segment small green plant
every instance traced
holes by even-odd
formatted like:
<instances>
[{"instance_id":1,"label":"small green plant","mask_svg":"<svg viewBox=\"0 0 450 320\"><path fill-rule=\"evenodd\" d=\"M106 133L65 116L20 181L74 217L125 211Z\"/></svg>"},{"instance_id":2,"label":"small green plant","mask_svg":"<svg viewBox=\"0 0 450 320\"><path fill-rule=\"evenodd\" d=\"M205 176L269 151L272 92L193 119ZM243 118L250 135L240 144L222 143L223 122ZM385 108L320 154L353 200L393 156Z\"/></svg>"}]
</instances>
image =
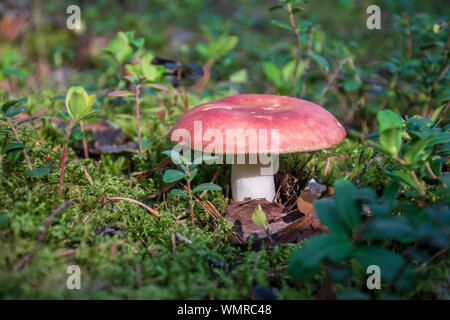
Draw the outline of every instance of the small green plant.
<instances>
[{"instance_id":1,"label":"small green plant","mask_svg":"<svg viewBox=\"0 0 450 320\"><path fill-rule=\"evenodd\" d=\"M127 57L134 53L135 63L131 64L125 64L126 73L124 76L125 79L134 85L134 92L125 90L114 91L108 94L111 97L124 97L133 96L135 103L136 125L138 140L138 148L140 156L144 156L144 152L140 126L141 115L140 108L140 95L142 87L147 87L156 90L161 90L168 91L167 87L161 84L166 68L162 66L152 64L154 57L152 53L143 51L142 47L144 43L144 38L134 39L134 33L130 32L127 33L119 32L117 39L112 46L113 49L109 49L110 54L116 58L116 60L121 62L126 61Z\"/></svg>"},{"instance_id":2,"label":"small green plant","mask_svg":"<svg viewBox=\"0 0 450 320\"><path fill-rule=\"evenodd\" d=\"M235 48L238 43L239 39L237 36L227 35L229 34L224 33L218 36L212 34L209 29L203 29L208 41L206 44L199 44L196 48L199 53L206 59L206 63L203 65L204 75L197 84L197 90L201 92L209 80L211 75L211 70L216 62L225 56L229 52Z\"/></svg>"},{"instance_id":3,"label":"small green plant","mask_svg":"<svg viewBox=\"0 0 450 320\"><path fill-rule=\"evenodd\" d=\"M266 63L264 66L264 71L268 77L270 79L275 82L278 88L284 91L287 86L284 82L290 81L290 88L289 93L292 97L299 93L300 86L297 81L298 77L305 73L309 65L309 59L312 58L321 66L328 65L325 59L317 54L311 53L312 34L313 30L310 22L305 20L297 25L294 17L296 13L302 12L304 8L300 5L308 4L308 0L279 0L279 5L272 6L268 11L273 11L284 7L288 14L289 24L273 19L271 22L280 28L288 30L292 32L294 36L296 45L296 58L292 62L288 62L282 69L282 74L278 71L275 65ZM302 61L302 53L300 33L304 31L308 31L310 37L306 56L309 57L304 61ZM304 94L304 86L301 93Z\"/></svg>"},{"instance_id":4,"label":"small green plant","mask_svg":"<svg viewBox=\"0 0 450 320\"><path fill-rule=\"evenodd\" d=\"M258 205L255 209L255 210L252 214L252 221L257 225L263 228L267 236L268 241L269 245L272 245L272 240L265 213L264 212L259 204Z\"/></svg>"},{"instance_id":5,"label":"small green plant","mask_svg":"<svg viewBox=\"0 0 450 320\"><path fill-rule=\"evenodd\" d=\"M172 150L169 150L162 153L170 156L177 165L177 170L169 169L164 172L163 179L164 183L172 183L184 179L186 182L185 190L175 188L171 190L171 194L173 195L185 197L189 199L189 204L191 219L194 223L193 198L193 193L212 190L221 190L221 187L212 183L202 183L193 188L192 189L191 183L197 174L198 170L197 166L204 160L213 159L205 156L196 159L192 162L186 157Z\"/></svg>"},{"instance_id":6,"label":"small green plant","mask_svg":"<svg viewBox=\"0 0 450 320\"><path fill-rule=\"evenodd\" d=\"M16 106L20 103L26 102L26 99L14 99L6 102L2 105L0 109L0 113L3 117L1 119L6 121L10 130L13 134L15 141L10 143L3 148L3 152L9 160L16 161L20 158L21 153L26 161L28 169L31 171L32 169L31 165L31 161L27 152L26 146L24 145L19 137L17 129L12 120L13 117L27 109L25 106Z\"/></svg>"},{"instance_id":7,"label":"small green plant","mask_svg":"<svg viewBox=\"0 0 450 320\"><path fill-rule=\"evenodd\" d=\"M12 119L15 116L27 110L26 106L20 104L25 103L29 99L23 98L21 99L15 99L7 101L1 106L0 111L1 118L0 119L6 121L10 131L6 130L7 133L12 133L15 141L9 143L3 148L2 153L5 154L6 158L11 161L19 161L22 154L24 159L25 159L28 170L27 175L31 177L36 177L50 173L50 168L47 166L40 167L35 169L32 168L32 164L29 154L28 156L29 149L20 138L18 130ZM47 117L52 115L45 114L35 117L35 119Z\"/></svg>"},{"instance_id":8,"label":"small green plant","mask_svg":"<svg viewBox=\"0 0 450 320\"><path fill-rule=\"evenodd\" d=\"M367 188L357 189L349 180L338 180L334 185L334 197L314 201L314 209L323 224L329 229L330 233L312 237L290 260L290 273L293 277L301 279L308 278L317 273L323 263L330 280L342 283L348 288L354 283L360 283L358 290L350 290L341 293L343 297L351 293L351 298L369 298L363 291L368 288L359 279L366 279L366 268L372 265L380 266L381 273L381 281L390 292L406 292L414 287L415 272L411 262L416 263L418 268L431 257L427 251L448 247L449 226L449 211L438 205L426 208L415 206L407 201L398 200L399 185L395 182L387 186L383 197L379 198L373 190ZM402 248L400 254L385 246L386 240L397 244L390 247ZM363 206L366 206L366 216L363 215Z\"/></svg>"},{"instance_id":9,"label":"small green plant","mask_svg":"<svg viewBox=\"0 0 450 320\"><path fill-rule=\"evenodd\" d=\"M64 144L60 164L59 192L58 193L61 199L63 184L66 159L67 145L69 140L69 136L72 129L74 125L78 122L91 115L95 110L93 107L96 97L95 95L88 95L84 88L79 86L77 87L71 87L68 91L65 101L68 117L63 116L66 121L66 125L64 139Z\"/></svg>"},{"instance_id":10,"label":"small green plant","mask_svg":"<svg viewBox=\"0 0 450 320\"><path fill-rule=\"evenodd\" d=\"M450 152L449 144L450 142L450 126L447 125L442 128L438 126L442 119L438 117L444 106L440 106L435 112L431 119L414 116L405 121L397 114L390 110L385 110L378 112L377 119L379 127L378 133L371 136L378 136L378 142L370 141L376 148L396 161L396 167L386 166L383 170L390 178L419 192L420 195L425 195L424 184L424 179L430 179L442 184L446 188L448 179L442 175L442 166L445 162Z\"/></svg>"}]
</instances>

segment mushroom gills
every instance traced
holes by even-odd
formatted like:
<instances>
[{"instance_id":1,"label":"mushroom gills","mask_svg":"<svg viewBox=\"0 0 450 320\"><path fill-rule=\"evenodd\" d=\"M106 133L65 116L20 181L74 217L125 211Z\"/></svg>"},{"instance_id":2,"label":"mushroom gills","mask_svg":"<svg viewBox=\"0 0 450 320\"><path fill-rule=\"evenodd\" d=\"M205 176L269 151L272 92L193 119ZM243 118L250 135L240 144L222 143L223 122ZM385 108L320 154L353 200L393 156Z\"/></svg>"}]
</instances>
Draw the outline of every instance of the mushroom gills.
<instances>
[{"instance_id":1,"label":"mushroom gills","mask_svg":"<svg viewBox=\"0 0 450 320\"><path fill-rule=\"evenodd\" d=\"M262 166L259 164L232 164L231 181L232 195L234 201L242 201L247 198L256 199L265 199L270 202L274 201L275 193L274 175L261 175L261 170Z\"/></svg>"}]
</instances>

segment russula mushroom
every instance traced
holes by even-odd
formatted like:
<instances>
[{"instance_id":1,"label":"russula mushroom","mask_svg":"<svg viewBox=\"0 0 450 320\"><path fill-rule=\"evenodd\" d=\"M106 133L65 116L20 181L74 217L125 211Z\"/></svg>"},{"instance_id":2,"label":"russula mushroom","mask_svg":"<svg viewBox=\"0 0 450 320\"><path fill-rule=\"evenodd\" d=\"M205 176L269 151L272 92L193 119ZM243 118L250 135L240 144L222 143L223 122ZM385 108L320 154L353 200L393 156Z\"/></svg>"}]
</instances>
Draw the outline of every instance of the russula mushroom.
<instances>
[{"instance_id":1,"label":"russula mushroom","mask_svg":"<svg viewBox=\"0 0 450 320\"><path fill-rule=\"evenodd\" d=\"M231 188L234 201L241 201L247 198L274 201L275 195L274 174L278 167L273 167L273 161L277 161L279 154L319 150L330 147L342 141L346 135L345 130L332 114L320 106L305 100L283 96L260 94L241 94L228 97L212 102L201 104L186 112L178 121L169 133L169 137L172 142L188 145L192 150L226 155L227 165L232 160ZM275 170L270 170L269 165Z\"/></svg>"}]
</instances>

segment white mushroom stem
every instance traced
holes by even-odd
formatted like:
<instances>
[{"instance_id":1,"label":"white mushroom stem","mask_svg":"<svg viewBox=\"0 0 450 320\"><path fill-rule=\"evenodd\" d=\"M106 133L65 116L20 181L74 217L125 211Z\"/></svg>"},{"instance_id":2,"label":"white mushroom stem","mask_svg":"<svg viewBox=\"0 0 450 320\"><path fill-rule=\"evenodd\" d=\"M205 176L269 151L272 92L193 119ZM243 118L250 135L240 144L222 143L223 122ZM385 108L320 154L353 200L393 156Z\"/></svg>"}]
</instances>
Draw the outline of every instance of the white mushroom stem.
<instances>
[{"instance_id":1,"label":"white mushroom stem","mask_svg":"<svg viewBox=\"0 0 450 320\"><path fill-rule=\"evenodd\" d=\"M262 175L260 170L264 167L259 164L232 164L231 183L233 201L242 201L247 198L256 199L265 199L271 202L274 200L275 194L275 190L274 175Z\"/></svg>"}]
</instances>

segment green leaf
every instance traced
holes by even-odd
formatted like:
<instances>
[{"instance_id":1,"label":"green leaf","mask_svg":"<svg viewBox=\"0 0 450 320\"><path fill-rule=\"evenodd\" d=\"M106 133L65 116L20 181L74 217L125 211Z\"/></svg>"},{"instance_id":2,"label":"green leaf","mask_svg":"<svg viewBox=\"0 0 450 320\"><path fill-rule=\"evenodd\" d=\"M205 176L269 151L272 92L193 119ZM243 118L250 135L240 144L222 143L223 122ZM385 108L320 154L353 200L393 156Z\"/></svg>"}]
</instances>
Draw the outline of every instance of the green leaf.
<instances>
[{"instance_id":1,"label":"green leaf","mask_svg":"<svg viewBox=\"0 0 450 320\"><path fill-rule=\"evenodd\" d=\"M393 129L402 129L403 123L402 118L396 113L391 110L387 109L385 110L379 111L377 114L377 120L379 129L378 130L379 133L385 132L385 131Z\"/></svg>"},{"instance_id":2,"label":"green leaf","mask_svg":"<svg viewBox=\"0 0 450 320\"><path fill-rule=\"evenodd\" d=\"M347 92L351 92L356 90L362 87L362 82L358 81L350 80L345 80L343 86L344 90Z\"/></svg>"},{"instance_id":3,"label":"green leaf","mask_svg":"<svg viewBox=\"0 0 450 320\"><path fill-rule=\"evenodd\" d=\"M25 145L23 143L13 142L14 143L10 143L3 148L3 153L7 153L13 150L22 149L26 148L25 147Z\"/></svg>"},{"instance_id":4,"label":"green leaf","mask_svg":"<svg viewBox=\"0 0 450 320\"><path fill-rule=\"evenodd\" d=\"M141 66L143 75L146 79L148 81L153 82L156 80L157 74L157 66L152 64L151 61L152 61L154 56L151 54L146 54L142 57L141 62Z\"/></svg>"},{"instance_id":5,"label":"green leaf","mask_svg":"<svg viewBox=\"0 0 450 320\"><path fill-rule=\"evenodd\" d=\"M132 96L136 95L132 92L127 91L123 91L117 90L119 91L113 91L109 93L108 94L109 97L122 97Z\"/></svg>"},{"instance_id":6,"label":"green leaf","mask_svg":"<svg viewBox=\"0 0 450 320\"><path fill-rule=\"evenodd\" d=\"M19 107L10 107L6 112L6 116L9 118L13 118L13 117L27 109L27 107L23 106Z\"/></svg>"},{"instance_id":7,"label":"green leaf","mask_svg":"<svg viewBox=\"0 0 450 320\"><path fill-rule=\"evenodd\" d=\"M334 199L327 198L325 199L321 199L314 201L314 210L317 214L321 222L332 232L337 234L350 235L350 230L343 219L340 215Z\"/></svg>"},{"instance_id":8,"label":"green leaf","mask_svg":"<svg viewBox=\"0 0 450 320\"><path fill-rule=\"evenodd\" d=\"M270 7L269 10L269 11L273 11L284 7L281 5L274 5Z\"/></svg>"},{"instance_id":9,"label":"green leaf","mask_svg":"<svg viewBox=\"0 0 450 320\"><path fill-rule=\"evenodd\" d=\"M440 133L433 134L430 138L428 142L428 145L443 144L450 143L450 132L438 132Z\"/></svg>"},{"instance_id":10,"label":"green leaf","mask_svg":"<svg viewBox=\"0 0 450 320\"><path fill-rule=\"evenodd\" d=\"M425 138L420 139L414 143L408 144L404 155L404 159L410 164L411 164L415 163L418 158L419 154L428 146L430 136Z\"/></svg>"},{"instance_id":11,"label":"green leaf","mask_svg":"<svg viewBox=\"0 0 450 320\"><path fill-rule=\"evenodd\" d=\"M358 247L355 251L353 255L357 262L361 264L365 268L371 265L376 265L380 267L381 275L381 281L386 282L391 282L397 277L396 286L405 290L410 290L413 288L414 280L414 273L412 269L401 256L383 247L371 246L369 247Z\"/></svg>"},{"instance_id":12,"label":"green leaf","mask_svg":"<svg viewBox=\"0 0 450 320\"><path fill-rule=\"evenodd\" d=\"M271 23L272 23L281 28L292 31L292 30L291 26L287 24L277 20L273 19L272 18Z\"/></svg>"},{"instance_id":13,"label":"green leaf","mask_svg":"<svg viewBox=\"0 0 450 320\"><path fill-rule=\"evenodd\" d=\"M152 142L151 141L146 139L142 139L142 150L145 151L150 150L152 146Z\"/></svg>"},{"instance_id":14,"label":"green leaf","mask_svg":"<svg viewBox=\"0 0 450 320\"><path fill-rule=\"evenodd\" d=\"M446 105L445 104L439 107L435 110L434 111L430 119L433 121L435 121L438 117L441 112Z\"/></svg>"},{"instance_id":15,"label":"green leaf","mask_svg":"<svg viewBox=\"0 0 450 320\"><path fill-rule=\"evenodd\" d=\"M402 139L403 123L401 117L396 113L388 109L377 112L378 129L380 141L383 148L389 152L396 157L401 147Z\"/></svg>"},{"instance_id":16,"label":"green leaf","mask_svg":"<svg viewBox=\"0 0 450 320\"><path fill-rule=\"evenodd\" d=\"M86 132L78 131L72 131L70 135L74 140L79 140L83 139L86 135Z\"/></svg>"},{"instance_id":17,"label":"green leaf","mask_svg":"<svg viewBox=\"0 0 450 320\"><path fill-rule=\"evenodd\" d=\"M410 175L405 172L400 170L395 170L386 168L382 170L385 174L395 181L398 182L405 184L414 189L418 191L417 187L414 181Z\"/></svg>"},{"instance_id":18,"label":"green leaf","mask_svg":"<svg viewBox=\"0 0 450 320\"><path fill-rule=\"evenodd\" d=\"M143 84L142 87L146 87L163 91L167 92L170 90L167 87L161 84L157 83L145 83L147 84Z\"/></svg>"},{"instance_id":19,"label":"green leaf","mask_svg":"<svg viewBox=\"0 0 450 320\"><path fill-rule=\"evenodd\" d=\"M26 174L31 177L36 177L48 174L51 171L50 168L46 167L40 167L40 168L32 170L27 171L27 173Z\"/></svg>"},{"instance_id":20,"label":"green leaf","mask_svg":"<svg viewBox=\"0 0 450 320\"><path fill-rule=\"evenodd\" d=\"M12 162L15 162L19 160L22 156L22 150L20 149L15 149L6 153L6 159L7 159Z\"/></svg>"},{"instance_id":21,"label":"green leaf","mask_svg":"<svg viewBox=\"0 0 450 320\"><path fill-rule=\"evenodd\" d=\"M66 104L67 110L69 114L72 118L75 118L83 114L86 107L86 100L83 94L84 89L80 87L71 87L68 92L66 96Z\"/></svg>"},{"instance_id":22,"label":"green leaf","mask_svg":"<svg viewBox=\"0 0 450 320\"><path fill-rule=\"evenodd\" d=\"M194 180L198 172L198 169L196 168L192 170L191 169L189 179L190 181Z\"/></svg>"},{"instance_id":23,"label":"green leaf","mask_svg":"<svg viewBox=\"0 0 450 320\"><path fill-rule=\"evenodd\" d=\"M127 64L125 66L126 70L130 72L133 76L138 77L140 75L141 71L140 69L141 69L139 65L135 65Z\"/></svg>"},{"instance_id":24,"label":"green leaf","mask_svg":"<svg viewBox=\"0 0 450 320\"><path fill-rule=\"evenodd\" d=\"M211 183L204 183L197 186L193 189L193 192L198 192L208 190L206 191L213 190L221 190L223 189L219 186L215 184Z\"/></svg>"},{"instance_id":25,"label":"green leaf","mask_svg":"<svg viewBox=\"0 0 450 320\"><path fill-rule=\"evenodd\" d=\"M231 74L230 78L230 82L238 84L240 84L244 83L248 81L248 73L246 69L241 69Z\"/></svg>"},{"instance_id":26,"label":"green leaf","mask_svg":"<svg viewBox=\"0 0 450 320\"><path fill-rule=\"evenodd\" d=\"M209 61L216 61L227 54L227 53L235 48L238 42L239 38L236 36L230 36L223 34L218 37L211 34L210 32L206 31L208 40L208 46L198 46L197 48L201 54L205 55Z\"/></svg>"},{"instance_id":27,"label":"green leaf","mask_svg":"<svg viewBox=\"0 0 450 320\"><path fill-rule=\"evenodd\" d=\"M301 7L296 7L292 9L292 13L295 14L303 11L304 9Z\"/></svg>"},{"instance_id":28,"label":"green leaf","mask_svg":"<svg viewBox=\"0 0 450 320\"><path fill-rule=\"evenodd\" d=\"M319 66L327 72L329 71L329 64L325 58L319 55L312 52L308 54L310 58L314 60Z\"/></svg>"},{"instance_id":29,"label":"green leaf","mask_svg":"<svg viewBox=\"0 0 450 320\"><path fill-rule=\"evenodd\" d=\"M172 158L172 161L177 165L182 163L186 165L190 165L191 164L190 160L179 153L175 151L171 150L165 150L167 151L163 151L162 153L167 155Z\"/></svg>"},{"instance_id":30,"label":"green leaf","mask_svg":"<svg viewBox=\"0 0 450 320\"><path fill-rule=\"evenodd\" d=\"M67 111L72 118L78 121L84 118L89 115L92 111L92 107L95 101L96 97L95 95L88 95L86 91L85 91L83 87L77 86L79 87L71 87L68 91L66 98L66 105Z\"/></svg>"},{"instance_id":31,"label":"green leaf","mask_svg":"<svg viewBox=\"0 0 450 320\"><path fill-rule=\"evenodd\" d=\"M129 38L126 33L120 31L109 43L109 44L108 48L115 58L121 63L125 61L132 55L133 51L132 47L129 44Z\"/></svg>"},{"instance_id":32,"label":"green leaf","mask_svg":"<svg viewBox=\"0 0 450 320\"><path fill-rule=\"evenodd\" d=\"M184 197L189 198L188 194L180 189L172 189L170 192L170 194L176 196L180 196Z\"/></svg>"},{"instance_id":33,"label":"green leaf","mask_svg":"<svg viewBox=\"0 0 450 320\"><path fill-rule=\"evenodd\" d=\"M270 62L267 62L263 64L263 70L267 78L274 82L277 87L279 87L283 84L282 83L281 73L279 69L275 64Z\"/></svg>"},{"instance_id":34,"label":"green leaf","mask_svg":"<svg viewBox=\"0 0 450 320\"><path fill-rule=\"evenodd\" d=\"M20 102L20 100L18 99L13 99L15 100L10 100L6 102L2 105L0 109L1 109L2 112L6 112L9 108L14 106Z\"/></svg>"},{"instance_id":35,"label":"green leaf","mask_svg":"<svg viewBox=\"0 0 450 320\"><path fill-rule=\"evenodd\" d=\"M187 174L177 170L174 170L170 169L165 171L163 176L163 180L165 183L169 183L174 182L186 177L187 175Z\"/></svg>"},{"instance_id":36,"label":"green leaf","mask_svg":"<svg viewBox=\"0 0 450 320\"><path fill-rule=\"evenodd\" d=\"M398 183L394 181L394 182L389 183L385 188L384 195L384 202L388 207L392 208L394 205L396 201L397 195L400 187Z\"/></svg>"},{"instance_id":37,"label":"green leaf","mask_svg":"<svg viewBox=\"0 0 450 320\"><path fill-rule=\"evenodd\" d=\"M264 228L266 227L267 223L266 215L265 214L260 205L258 205L255 209L255 210L252 214L252 220L255 224Z\"/></svg>"},{"instance_id":38,"label":"green leaf","mask_svg":"<svg viewBox=\"0 0 450 320\"><path fill-rule=\"evenodd\" d=\"M283 66L281 70L282 79L283 79L285 83L290 83L293 77L295 69L296 64L296 60L292 59ZM304 71L306 64L306 62L302 60L299 64L297 74L299 78L301 77Z\"/></svg>"},{"instance_id":39,"label":"green leaf","mask_svg":"<svg viewBox=\"0 0 450 320\"><path fill-rule=\"evenodd\" d=\"M392 239L397 240L403 243L406 243L417 240L420 236L415 230L406 218L402 216L392 215L385 215L381 216L378 216L369 221L364 229L363 234L363 239L376 240L383 240Z\"/></svg>"},{"instance_id":40,"label":"green leaf","mask_svg":"<svg viewBox=\"0 0 450 320\"><path fill-rule=\"evenodd\" d=\"M335 263L340 261L349 257L353 249L353 246L351 242L346 236L334 234L322 234L309 239L307 241L303 247L302 247L294 254L289 263L289 273L295 278L303 279L313 275L317 270L324 259L328 259Z\"/></svg>"},{"instance_id":41,"label":"green leaf","mask_svg":"<svg viewBox=\"0 0 450 320\"><path fill-rule=\"evenodd\" d=\"M335 190L334 195L337 207L341 215L348 226L352 229L356 228L360 224L361 220L361 215L358 203L357 202L357 189L350 181L341 179L335 182L334 186Z\"/></svg>"},{"instance_id":42,"label":"green leaf","mask_svg":"<svg viewBox=\"0 0 450 320\"><path fill-rule=\"evenodd\" d=\"M356 199L369 204L376 202L377 196L375 192L371 189L367 188L360 188L362 189L358 189L357 192Z\"/></svg>"},{"instance_id":43,"label":"green leaf","mask_svg":"<svg viewBox=\"0 0 450 320\"><path fill-rule=\"evenodd\" d=\"M0 73L1 72L7 75L19 78L24 78L25 76L21 71L16 69L10 68L2 68L4 69L0 69Z\"/></svg>"},{"instance_id":44,"label":"green leaf","mask_svg":"<svg viewBox=\"0 0 450 320\"><path fill-rule=\"evenodd\" d=\"M374 102L372 103L367 103L365 106L366 109L371 112L376 113L379 111L380 111L381 107L380 103L376 103Z\"/></svg>"},{"instance_id":45,"label":"green leaf","mask_svg":"<svg viewBox=\"0 0 450 320\"><path fill-rule=\"evenodd\" d=\"M139 50L144 45L145 41L145 39L141 37L142 38L132 39L131 38L130 43L137 49L135 50Z\"/></svg>"}]
</instances>

